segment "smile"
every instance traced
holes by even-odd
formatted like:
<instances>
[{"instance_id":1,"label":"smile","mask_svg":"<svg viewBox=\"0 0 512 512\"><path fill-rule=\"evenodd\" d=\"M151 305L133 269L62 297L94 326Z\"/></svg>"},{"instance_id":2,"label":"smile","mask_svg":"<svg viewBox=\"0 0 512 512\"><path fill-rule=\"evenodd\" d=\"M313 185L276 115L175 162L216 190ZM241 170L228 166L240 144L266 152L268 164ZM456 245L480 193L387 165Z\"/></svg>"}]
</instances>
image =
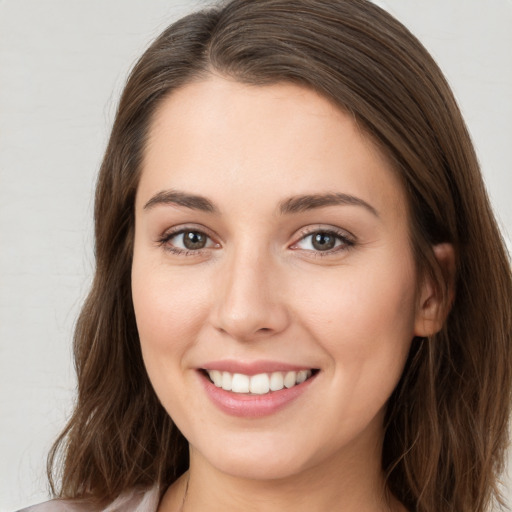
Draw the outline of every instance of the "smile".
<instances>
[{"instance_id":1,"label":"smile","mask_svg":"<svg viewBox=\"0 0 512 512\"><path fill-rule=\"evenodd\" d=\"M232 373L227 371L213 370L204 370L211 381L216 387L234 393L244 394L263 395L284 389L289 389L301 384L310 378L314 374L315 370L305 370L281 372L261 373L254 375L247 375L240 373Z\"/></svg>"},{"instance_id":2,"label":"smile","mask_svg":"<svg viewBox=\"0 0 512 512\"><path fill-rule=\"evenodd\" d=\"M223 361L208 364L209 368L202 368L198 373L206 394L215 406L228 415L247 418L260 418L273 414L290 405L307 392L317 379L320 369L293 368L286 364L271 362L258 362L250 364L244 364Z\"/></svg>"}]
</instances>

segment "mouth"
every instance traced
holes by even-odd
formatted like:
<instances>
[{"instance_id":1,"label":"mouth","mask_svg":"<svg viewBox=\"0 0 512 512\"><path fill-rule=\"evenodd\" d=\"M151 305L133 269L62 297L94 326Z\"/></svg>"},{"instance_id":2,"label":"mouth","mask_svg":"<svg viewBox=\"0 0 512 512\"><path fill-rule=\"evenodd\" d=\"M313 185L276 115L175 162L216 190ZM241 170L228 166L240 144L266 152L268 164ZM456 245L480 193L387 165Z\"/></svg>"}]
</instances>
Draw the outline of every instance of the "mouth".
<instances>
[{"instance_id":1,"label":"mouth","mask_svg":"<svg viewBox=\"0 0 512 512\"><path fill-rule=\"evenodd\" d=\"M261 373L254 375L248 375L240 373L233 373L226 371L203 369L201 371L206 378L218 388L238 394L251 395L265 395L285 389L290 389L299 386L313 377L320 371L317 369L304 369L296 371L277 371L266 373Z\"/></svg>"}]
</instances>

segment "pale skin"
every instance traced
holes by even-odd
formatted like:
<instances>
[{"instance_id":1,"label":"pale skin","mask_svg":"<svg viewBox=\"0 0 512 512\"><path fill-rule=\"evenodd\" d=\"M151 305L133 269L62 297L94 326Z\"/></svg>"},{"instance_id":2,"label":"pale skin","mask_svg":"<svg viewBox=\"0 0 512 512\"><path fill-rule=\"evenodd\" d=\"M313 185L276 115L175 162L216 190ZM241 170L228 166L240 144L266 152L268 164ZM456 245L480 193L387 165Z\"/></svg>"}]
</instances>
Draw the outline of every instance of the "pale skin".
<instances>
[{"instance_id":1,"label":"pale skin","mask_svg":"<svg viewBox=\"0 0 512 512\"><path fill-rule=\"evenodd\" d=\"M381 465L385 405L400 377L413 337L433 335L442 326L445 312L431 282L419 276L411 252L406 195L391 165L348 115L311 90L288 83L257 87L214 76L185 86L165 99L153 120L136 199L136 225L132 279L133 299L145 365L157 395L190 444L190 470L166 491L158 512L229 511L399 511L404 509L386 490ZM276 361L313 369L317 372L306 391L278 411L259 417L237 417L220 410L204 392L202 367L223 359L245 362ZM433 248L442 266L449 270L453 264L453 250L445 244ZM183 236L183 229L203 243L192 247Z\"/></svg>"}]
</instances>

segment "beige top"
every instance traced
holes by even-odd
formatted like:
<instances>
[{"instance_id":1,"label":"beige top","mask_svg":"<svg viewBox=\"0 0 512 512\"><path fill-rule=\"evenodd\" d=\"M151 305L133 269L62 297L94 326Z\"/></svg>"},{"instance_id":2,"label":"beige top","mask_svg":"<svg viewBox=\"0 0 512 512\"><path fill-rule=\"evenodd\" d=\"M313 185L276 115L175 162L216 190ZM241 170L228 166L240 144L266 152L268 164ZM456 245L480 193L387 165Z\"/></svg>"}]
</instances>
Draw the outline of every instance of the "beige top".
<instances>
[{"instance_id":1,"label":"beige top","mask_svg":"<svg viewBox=\"0 0 512 512\"><path fill-rule=\"evenodd\" d=\"M157 486L147 489L135 489L124 493L106 507L100 509L82 501L76 500L53 500L25 508L17 512L156 512L159 504L159 491Z\"/></svg>"}]
</instances>

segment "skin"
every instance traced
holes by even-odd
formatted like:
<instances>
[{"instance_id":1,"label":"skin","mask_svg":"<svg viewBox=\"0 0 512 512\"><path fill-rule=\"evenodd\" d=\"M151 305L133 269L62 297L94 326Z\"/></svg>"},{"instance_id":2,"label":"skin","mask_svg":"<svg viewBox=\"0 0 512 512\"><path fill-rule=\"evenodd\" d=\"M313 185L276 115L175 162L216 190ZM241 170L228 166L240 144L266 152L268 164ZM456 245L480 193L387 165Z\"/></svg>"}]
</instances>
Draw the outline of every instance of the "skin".
<instances>
[{"instance_id":1,"label":"skin","mask_svg":"<svg viewBox=\"0 0 512 512\"><path fill-rule=\"evenodd\" d=\"M132 278L133 299L145 366L161 402L190 443L190 470L166 492L159 511L180 511L188 479L189 486L183 510L303 511L320 510L366 511L403 510L386 492L380 463L385 405L400 377L413 337L430 335L442 326L439 302L430 283L418 277L410 245L405 192L389 163L348 115L311 90L287 83L255 88L216 76L187 85L170 95L158 109L152 125L136 199L136 224ZM204 391L198 370L208 362L227 358L245 362L264 359L283 362L321 370L304 393L277 413L258 418L234 417L218 409ZM347 194L367 204L337 204L282 214L278 207L292 195ZM206 197L218 211L214 213L172 203L149 202L161 192L172 190ZM208 235L204 249L173 253L183 247L183 237L168 234L185 227ZM312 244L312 233L336 231L336 246L325 252ZM444 257L443 248L437 248L441 261Z\"/></svg>"}]
</instances>

